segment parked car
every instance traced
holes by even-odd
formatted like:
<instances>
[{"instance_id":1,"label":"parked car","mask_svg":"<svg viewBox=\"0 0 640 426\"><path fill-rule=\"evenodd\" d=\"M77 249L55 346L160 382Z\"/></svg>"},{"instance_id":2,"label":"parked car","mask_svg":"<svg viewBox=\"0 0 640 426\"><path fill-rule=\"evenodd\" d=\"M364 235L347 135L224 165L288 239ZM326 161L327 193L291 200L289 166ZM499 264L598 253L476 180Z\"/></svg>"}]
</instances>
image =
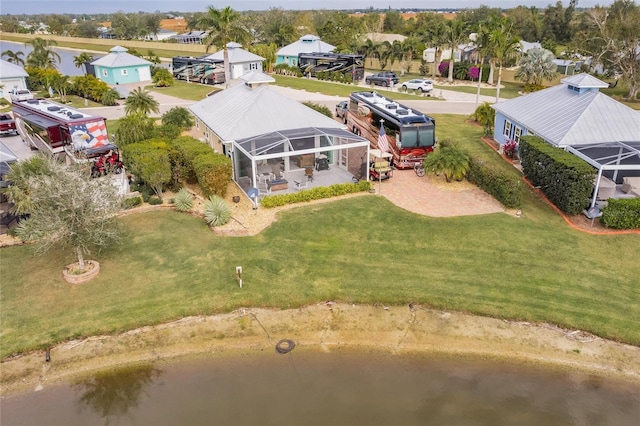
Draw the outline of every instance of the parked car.
<instances>
[{"instance_id":1,"label":"parked car","mask_svg":"<svg viewBox=\"0 0 640 426\"><path fill-rule=\"evenodd\" d=\"M342 101L336 105L336 109L335 113L337 118L342 118L343 121L346 122L346 113L348 106L348 101Z\"/></svg>"},{"instance_id":2,"label":"parked car","mask_svg":"<svg viewBox=\"0 0 640 426\"><path fill-rule=\"evenodd\" d=\"M0 135L5 135L10 134L17 135L18 133L15 122L12 116L8 113L0 113Z\"/></svg>"},{"instance_id":3,"label":"parked car","mask_svg":"<svg viewBox=\"0 0 640 426\"><path fill-rule=\"evenodd\" d=\"M34 95L27 89L14 89L9 92L10 93L10 97L12 101L22 101L32 99L34 99Z\"/></svg>"},{"instance_id":4,"label":"parked car","mask_svg":"<svg viewBox=\"0 0 640 426\"><path fill-rule=\"evenodd\" d=\"M430 93L433 89L433 85L431 81L426 79L413 79L403 83L402 84L401 88L405 90L409 89L414 90L418 90L423 93Z\"/></svg>"},{"instance_id":5,"label":"parked car","mask_svg":"<svg viewBox=\"0 0 640 426\"><path fill-rule=\"evenodd\" d=\"M394 72L380 72L369 76L368 75L365 79L366 84L370 84L379 85L386 87L397 84L399 80L397 76Z\"/></svg>"}]
</instances>

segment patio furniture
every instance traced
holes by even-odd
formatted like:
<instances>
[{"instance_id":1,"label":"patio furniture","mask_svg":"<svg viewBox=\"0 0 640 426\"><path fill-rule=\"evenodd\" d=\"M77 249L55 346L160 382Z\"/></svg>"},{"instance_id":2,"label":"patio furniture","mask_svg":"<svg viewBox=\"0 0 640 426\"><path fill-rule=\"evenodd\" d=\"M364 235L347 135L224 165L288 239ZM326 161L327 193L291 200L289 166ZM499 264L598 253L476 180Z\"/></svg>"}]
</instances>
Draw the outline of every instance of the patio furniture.
<instances>
[{"instance_id":1,"label":"patio furniture","mask_svg":"<svg viewBox=\"0 0 640 426\"><path fill-rule=\"evenodd\" d=\"M263 182L259 181L257 186L258 190L258 198L261 198L265 196L270 194L271 191L267 183L268 182Z\"/></svg>"},{"instance_id":2,"label":"patio furniture","mask_svg":"<svg viewBox=\"0 0 640 426\"><path fill-rule=\"evenodd\" d=\"M640 177L632 177L628 176L630 177L624 177L623 180L622 188L621 188L623 192L629 194L633 192L637 193L640 192Z\"/></svg>"},{"instance_id":3,"label":"patio furniture","mask_svg":"<svg viewBox=\"0 0 640 426\"><path fill-rule=\"evenodd\" d=\"M601 200L606 200L614 197L615 193L616 186L615 182L603 176L602 176L600 180L598 191L597 198Z\"/></svg>"},{"instance_id":4,"label":"patio furniture","mask_svg":"<svg viewBox=\"0 0 640 426\"><path fill-rule=\"evenodd\" d=\"M295 189L299 190L307 188L307 181L294 181L294 183Z\"/></svg>"},{"instance_id":5,"label":"patio furniture","mask_svg":"<svg viewBox=\"0 0 640 426\"><path fill-rule=\"evenodd\" d=\"M275 191L286 190L288 187L288 181L284 179L276 179L268 182L268 187L270 191Z\"/></svg>"},{"instance_id":6,"label":"patio furniture","mask_svg":"<svg viewBox=\"0 0 640 426\"><path fill-rule=\"evenodd\" d=\"M313 171L314 171L312 167L306 167L305 170L305 175L307 179L307 181L313 182Z\"/></svg>"}]
</instances>

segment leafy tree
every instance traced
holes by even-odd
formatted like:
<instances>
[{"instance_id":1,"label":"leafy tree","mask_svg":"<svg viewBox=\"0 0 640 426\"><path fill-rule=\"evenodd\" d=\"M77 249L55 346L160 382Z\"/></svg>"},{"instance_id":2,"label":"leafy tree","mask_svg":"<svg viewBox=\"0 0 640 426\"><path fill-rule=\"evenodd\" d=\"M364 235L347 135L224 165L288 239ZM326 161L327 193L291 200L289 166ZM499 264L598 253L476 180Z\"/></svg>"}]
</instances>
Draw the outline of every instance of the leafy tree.
<instances>
[{"instance_id":1,"label":"leafy tree","mask_svg":"<svg viewBox=\"0 0 640 426\"><path fill-rule=\"evenodd\" d=\"M259 44L250 46L248 50L266 59L263 62L263 66L266 72L272 72L274 68L276 61L276 54L278 49L275 43L268 44Z\"/></svg>"},{"instance_id":2,"label":"leafy tree","mask_svg":"<svg viewBox=\"0 0 640 426\"><path fill-rule=\"evenodd\" d=\"M31 196L29 183L31 179L39 176L50 175L53 173L51 169L51 164L46 156L39 154L28 159L11 164L9 171L5 178L11 185L1 189L2 193L6 196L9 202L13 203L11 207L11 212L17 215L22 215L29 214L34 208L34 201Z\"/></svg>"},{"instance_id":3,"label":"leafy tree","mask_svg":"<svg viewBox=\"0 0 640 426\"><path fill-rule=\"evenodd\" d=\"M139 14L126 14L122 12L116 12L111 19L111 28L112 32L117 38L127 40L134 39L146 35L144 27L140 20Z\"/></svg>"},{"instance_id":4,"label":"leafy tree","mask_svg":"<svg viewBox=\"0 0 640 426\"><path fill-rule=\"evenodd\" d=\"M543 22L543 32L544 38L550 38L558 42L563 43L569 41L571 38L571 22L578 0L570 0L569 5L565 10L561 1L557 1L555 5L549 5L544 11L542 20Z\"/></svg>"},{"instance_id":5,"label":"leafy tree","mask_svg":"<svg viewBox=\"0 0 640 426\"><path fill-rule=\"evenodd\" d=\"M485 102L478 106L475 111L475 120L483 126L483 130L484 136L488 136L492 135L493 131L493 127L495 120L495 111L489 102Z\"/></svg>"},{"instance_id":6,"label":"leafy tree","mask_svg":"<svg viewBox=\"0 0 640 426\"><path fill-rule=\"evenodd\" d=\"M543 31L542 16L539 11L535 6L527 7L522 5L509 10L506 13L511 22L513 22L516 34L524 40L532 42L542 40L543 38Z\"/></svg>"},{"instance_id":7,"label":"leafy tree","mask_svg":"<svg viewBox=\"0 0 640 426\"><path fill-rule=\"evenodd\" d=\"M48 26L48 30L51 34L60 35L64 35L67 31L68 26L70 25L72 21L70 17L66 15L55 14L51 14L46 16L44 20L44 24Z\"/></svg>"},{"instance_id":8,"label":"leafy tree","mask_svg":"<svg viewBox=\"0 0 640 426\"><path fill-rule=\"evenodd\" d=\"M97 38L99 34L96 23L95 21L90 20L86 19L88 20L83 20L78 23L73 31L77 37L90 38Z\"/></svg>"},{"instance_id":9,"label":"leafy tree","mask_svg":"<svg viewBox=\"0 0 640 426\"><path fill-rule=\"evenodd\" d=\"M428 47L436 48L435 57L435 61L432 70L432 77L435 79L442 55L442 45L446 44L445 38L446 32L445 23L446 21L442 14L426 13L421 13L417 15L416 28L416 36Z\"/></svg>"},{"instance_id":10,"label":"leafy tree","mask_svg":"<svg viewBox=\"0 0 640 426\"><path fill-rule=\"evenodd\" d=\"M383 26L383 32L390 33L403 34L405 29L405 23L404 19L398 11L394 10L390 10L385 13L384 17Z\"/></svg>"},{"instance_id":11,"label":"leafy tree","mask_svg":"<svg viewBox=\"0 0 640 426\"><path fill-rule=\"evenodd\" d=\"M24 56L24 53L21 51L17 51L15 52L11 50L6 50L2 52L0 56L5 57L7 62L13 63L17 65L24 66L25 64L25 60L20 56Z\"/></svg>"},{"instance_id":12,"label":"leafy tree","mask_svg":"<svg viewBox=\"0 0 640 426\"><path fill-rule=\"evenodd\" d=\"M544 79L550 81L556 76L557 65L552 61L556 58L549 50L538 48L533 48L528 50L521 60L518 69L515 74L515 78L522 81L528 85L541 86Z\"/></svg>"},{"instance_id":13,"label":"leafy tree","mask_svg":"<svg viewBox=\"0 0 640 426\"><path fill-rule=\"evenodd\" d=\"M592 25L581 33L581 46L583 51L593 56L596 64L602 63L607 70L620 73L629 88L628 99L636 99L640 88L640 62L638 58L638 46L640 46L640 6L629 0L617 0L608 8L596 7L587 12L587 22Z\"/></svg>"},{"instance_id":14,"label":"leafy tree","mask_svg":"<svg viewBox=\"0 0 640 426\"><path fill-rule=\"evenodd\" d=\"M187 130L192 128L195 123L192 115L186 108L182 107L173 107L162 116L162 125L174 125L182 129Z\"/></svg>"},{"instance_id":15,"label":"leafy tree","mask_svg":"<svg viewBox=\"0 0 640 426\"><path fill-rule=\"evenodd\" d=\"M151 187L158 197L162 199L163 186L171 182L172 176L172 171L170 157L171 148L165 142L153 140L127 145L123 148L123 157L127 166L131 171L134 174Z\"/></svg>"},{"instance_id":16,"label":"leafy tree","mask_svg":"<svg viewBox=\"0 0 640 426\"><path fill-rule=\"evenodd\" d=\"M453 180L460 181L465 177L470 168L471 162L471 157L462 149L452 143L443 143L432 153L425 158L423 165L427 173L436 174L444 174L446 181L451 183Z\"/></svg>"},{"instance_id":17,"label":"leafy tree","mask_svg":"<svg viewBox=\"0 0 640 426\"><path fill-rule=\"evenodd\" d=\"M240 24L240 14L228 6L221 10L209 5L206 15L199 21L199 25L206 27L209 32L205 40L207 53L212 46L222 47L223 52L225 75L225 81L227 85L230 80L229 58L227 45L231 40L242 44L250 39L250 33Z\"/></svg>"},{"instance_id":18,"label":"leafy tree","mask_svg":"<svg viewBox=\"0 0 640 426\"><path fill-rule=\"evenodd\" d=\"M119 120L119 125L114 135L115 141L119 147L123 147L127 145L145 140L150 138L154 130L155 125L154 120L140 113L136 113L134 114L129 114Z\"/></svg>"},{"instance_id":19,"label":"leafy tree","mask_svg":"<svg viewBox=\"0 0 640 426\"><path fill-rule=\"evenodd\" d=\"M50 80L50 85L60 96L61 102L66 103L67 99L66 96L71 87L69 80L69 76L65 75L58 74Z\"/></svg>"},{"instance_id":20,"label":"leafy tree","mask_svg":"<svg viewBox=\"0 0 640 426\"><path fill-rule=\"evenodd\" d=\"M145 114L149 114L152 112L159 113L159 105L158 101L154 99L150 92L145 90L140 87L138 87L131 92L125 101L125 112L127 115L139 113Z\"/></svg>"},{"instance_id":21,"label":"leafy tree","mask_svg":"<svg viewBox=\"0 0 640 426\"><path fill-rule=\"evenodd\" d=\"M204 218L208 225L212 227L225 225L231 218L231 209L227 203L219 196L215 195L211 195L204 205Z\"/></svg>"},{"instance_id":22,"label":"leafy tree","mask_svg":"<svg viewBox=\"0 0 640 426\"><path fill-rule=\"evenodd\" d=\"M375 58L380 59L381 47L380 43L376 43L368 37L361 45L357 47L357 51L361 54L370 59L370 68L373 68L373 59Z\"/></svg>"},{"instance_id":23,"label":"leafy tree","mask_svg":"<svg viewBox=\"0 0 640 426\"><path fill-rule=\"evenodd\" d=\"M79 56L74 56L74 65L78 68L84 67L84 71L86 75L88 73L87 64L94 60L94 57L90 54L86 52L82 52Z\"/></svg>"},{"instance_id":24,"label":"leafy tree","mask_svg":"<svg viewBox=\"0 0 640 426\"><path fill-rule=\"evenodd\" d=\"M351 52L358 43L363 33L362 28L362 24L359 19L351 17L346 12L336 11L330 11L321 14L317 17L318 21L316 24L317 31L322 40L337 47L335 52Z\"/></svg>"},{"instance_id":25,"label":"leafy tree","mask_svg":"<svg viewBox=\"0 0 640 426\"><path fill-rule=\"evenodd\" d=\"M60 247L71 247L75 253L81 270L85 269L84 256L94 249L102 249L119 240L120 232L114 215L121 209L121 201L116 189L108 180L92 179L86 170L76 167L71 167L58 163L54 158L47 158L46 173L31 177L27 183L30 198L33 204L28 219L21 221L15 230L17 236L25 241L34 242L37 252L43 252Z\"/></svg>"},{"instance_id":26,"label":"leafy tree","mask_svg":"<svg viewBox=\"0 0 640 426\"><path fill-rule=\"evenodd\" d=\"M157 37L157 35L160 29L160 23L162 19L161 15L157 13L152 13L150 14L146 14L142 15L141 19L141 23L143 28L144 36L153 35Z\"/></svg>"},{"instance_id":27,"label":"leafy tree","mask_svg":"<svg viewBox=\"0 0 640 426\"><path fill-rule=\"evenodd\" d=\"M171 87L174 83L174 79L172 73L168 69L164 68L158 68L153 75L152 80L156 87Z\"/></svg>"}]
</instances>

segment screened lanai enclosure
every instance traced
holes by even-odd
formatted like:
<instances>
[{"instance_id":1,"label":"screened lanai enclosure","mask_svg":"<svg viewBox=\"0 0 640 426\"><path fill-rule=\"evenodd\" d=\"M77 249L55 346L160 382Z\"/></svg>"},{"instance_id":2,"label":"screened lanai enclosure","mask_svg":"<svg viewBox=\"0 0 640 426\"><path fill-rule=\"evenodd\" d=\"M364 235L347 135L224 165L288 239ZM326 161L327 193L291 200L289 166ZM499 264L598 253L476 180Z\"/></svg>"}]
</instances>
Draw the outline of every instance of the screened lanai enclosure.
<instances>
[{"instance_id":1,"label":"screened lanai enclosure","mask_svg":"<svg viewBox=\"0 0 640 426\"><path fill-rule=\"evenodd\" d=\"M252 188L258 188L262 195L274 193L285 193L320 186L327 186L338 183L352 182L354 176L367 178L359 175L363 164L368 160L369 141L344 129L334 128L306 127L272 132L231 142L231 148L234 173L234 178L245 192Z\"/></svg>"}]
</instances>

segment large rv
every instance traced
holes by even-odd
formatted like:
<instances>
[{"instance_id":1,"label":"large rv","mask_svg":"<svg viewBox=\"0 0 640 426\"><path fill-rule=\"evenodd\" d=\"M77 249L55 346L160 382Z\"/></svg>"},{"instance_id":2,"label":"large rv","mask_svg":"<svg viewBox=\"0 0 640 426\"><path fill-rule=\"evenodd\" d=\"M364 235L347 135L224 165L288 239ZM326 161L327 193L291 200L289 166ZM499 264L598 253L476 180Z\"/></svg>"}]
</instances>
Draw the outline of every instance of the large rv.
<instances>
[{"instance_id":1,"label":"large rv","mask_svg":"<svg viewBox=\"0 0 640 426\"><path fill-rule=\"evenodd\" d=\"M410 108L391 99L372 91L351 92L346 114L344 120L351 131L368 139L372 148L386 150L378 145L381 135L385 135L388 145L388 149L392 153L394 166L399 169L409 169L422 162L428 153L433 151L436 143L435 130L435 120L421 112ZM384 129L383 133L380 128L382 122Z\"/></svg>"},{"instance_id":2,"label":"large rv","mask_svg":"<svg viewBox=\"0 0 640 426\"><path fill-rule=\"evenodd\" d=\"M364 56L355 54L318 53L300 53L298 56L298 65L303 75L314 77L320 72L324 71L329 72L340 72L344 74L351 74L354 81L360 81L364 76Z\"/></svg>"},{"instance_id":3,"label":"large rv","mask_svg":"<svg viewBox=\"0 0 640 426\"><path fill-rule=\"evenodd\" d=\"M87 152L98 153L102 151L107 152L115 147L109 141L104 117L90 115L68 106L44 99L30 99L21 101L13 101L12 109L18 130L26 141L42 152L54 155L66 153L75 158L79 154Z\"/></svg>"},{"instance_id":4,"label":"large rv","mask_svg":"<svg viewBox=\"0 0 640 426\"><path fill-rule=\"evenodd\" d=\"M224 68L223 61L213 60L204 56L196 58L194 57L179 56L172 59L173 78L205 84L220 84L225 82Z\"/></svg>"}]
</instances>

